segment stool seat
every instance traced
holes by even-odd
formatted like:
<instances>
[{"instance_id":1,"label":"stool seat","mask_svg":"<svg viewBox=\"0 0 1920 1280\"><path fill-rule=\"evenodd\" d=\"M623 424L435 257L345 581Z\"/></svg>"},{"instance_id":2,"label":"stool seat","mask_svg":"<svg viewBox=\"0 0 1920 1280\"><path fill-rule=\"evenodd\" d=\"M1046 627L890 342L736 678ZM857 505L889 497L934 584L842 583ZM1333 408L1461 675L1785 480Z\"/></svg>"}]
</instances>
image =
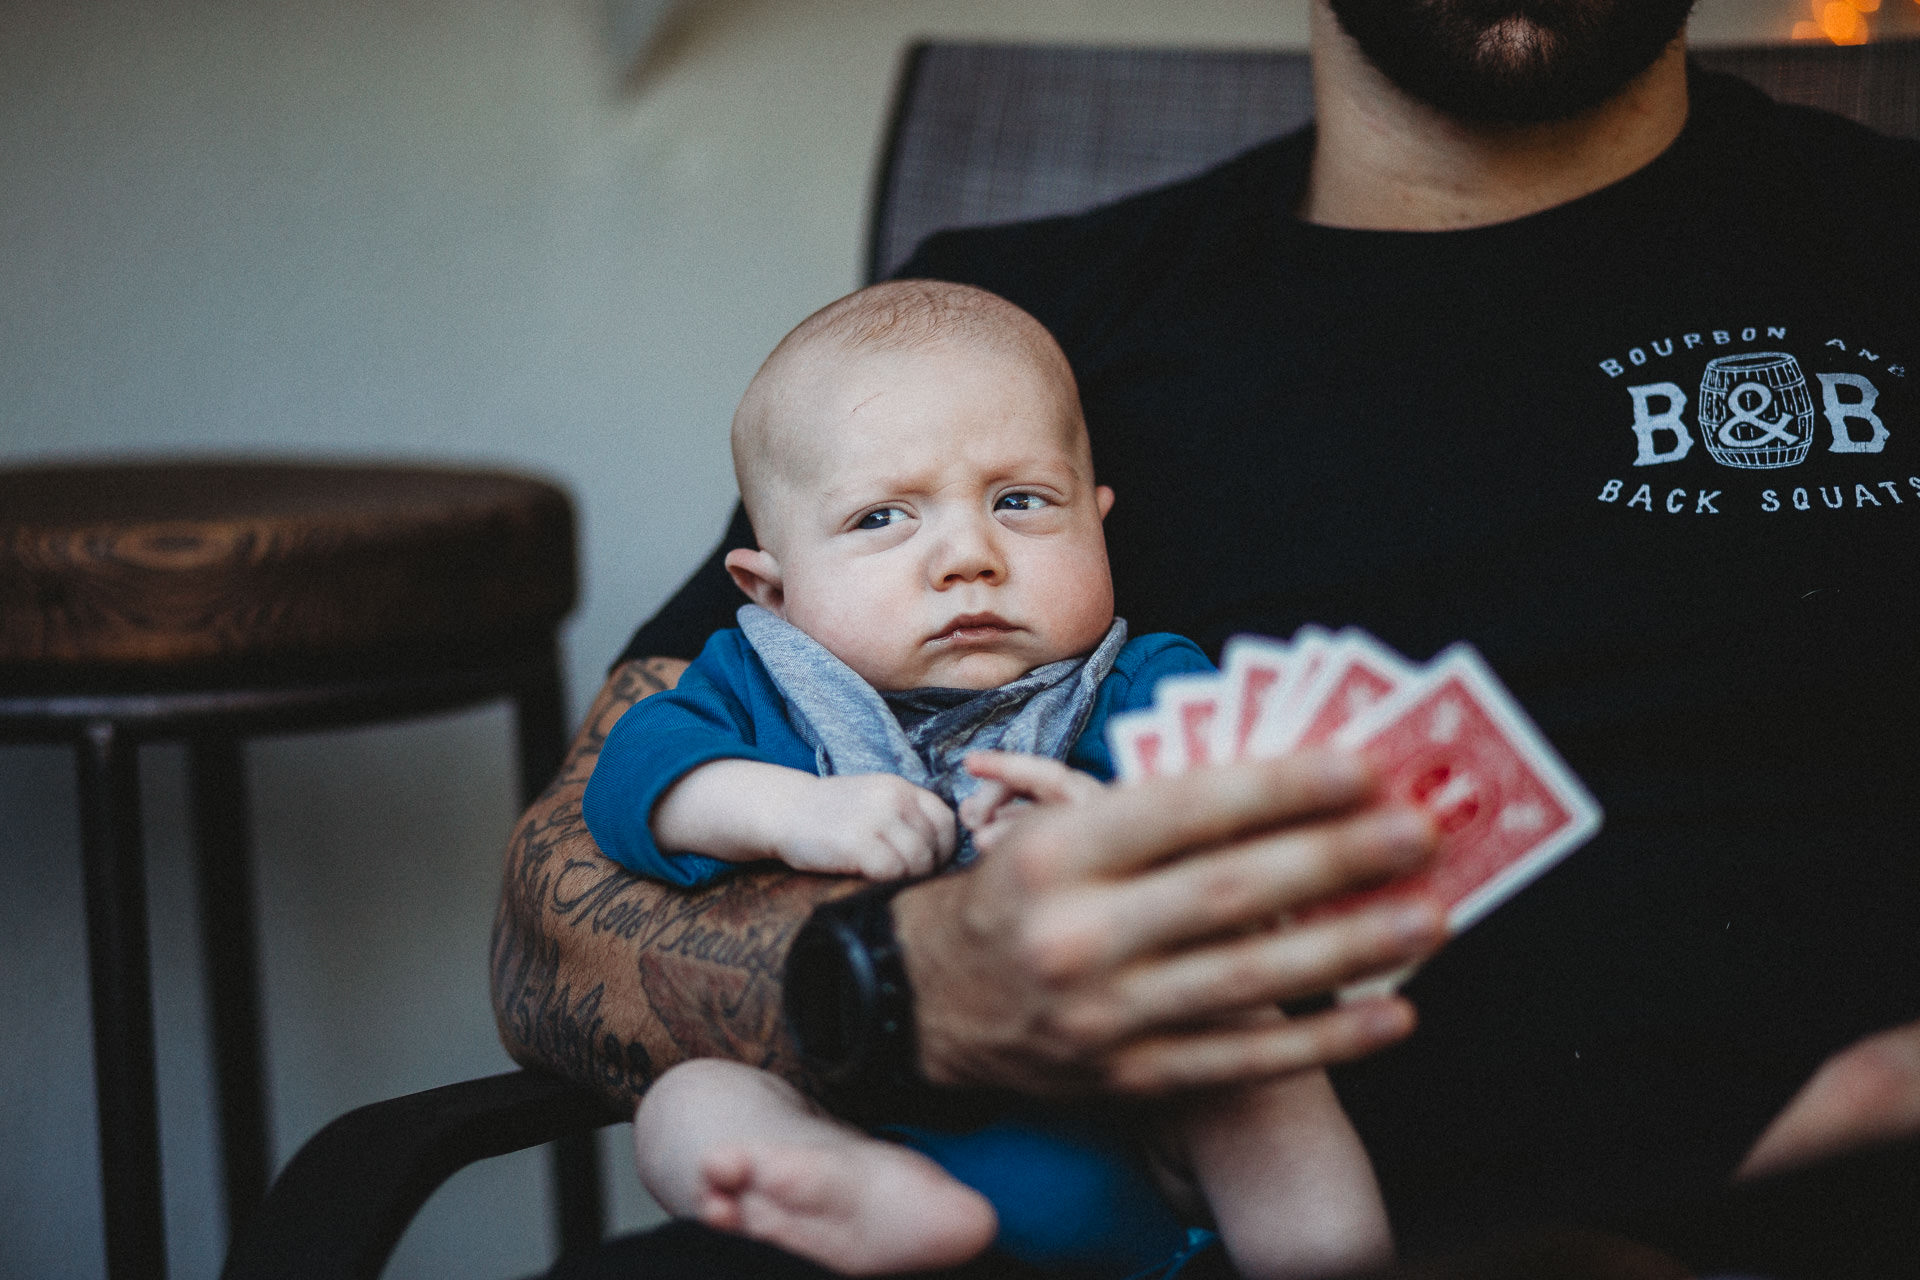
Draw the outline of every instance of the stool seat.
<instances>
[{"instance_id":1,"label":"stool seat","mask_svg":"<svg viewBox=\"0 0 1920 1280\"><path fill-rule=\"evenodd\" d=\"M558 771L566 733L556 631L576 598L574 519L568 495L549 482L504 472L420 466L204 459L25 466L0 471L0 741L66 741L75 748L88 934L104 1231L110 1280L164 1280L166 1268L138 766L143 741L184 741L229 1231L262 1199L271 1171L242 743L252 735L366 724L509 698L515 706L523 805ZM586 1209L561 1214L562 1236L576 1246L599 1237L598 1173L590 1138L574 1136L556 1152L556 1186Z\"/></svg>"},{"instance_id":2,"label":"stool seat","mask_svg":"<svg viewBox=\"0 0 1920 1280\"><path fill-rule=\"evenodd\" d=\"M398 466L223 460L27 467L0 472L0 666L59 682L81 666L133 680L219 679L212 666L306 663L344 655L382 659L512 645L550 632L575 602L573 510L563 490L537 479L498 472Z\"/></svg>"}]
</instances>

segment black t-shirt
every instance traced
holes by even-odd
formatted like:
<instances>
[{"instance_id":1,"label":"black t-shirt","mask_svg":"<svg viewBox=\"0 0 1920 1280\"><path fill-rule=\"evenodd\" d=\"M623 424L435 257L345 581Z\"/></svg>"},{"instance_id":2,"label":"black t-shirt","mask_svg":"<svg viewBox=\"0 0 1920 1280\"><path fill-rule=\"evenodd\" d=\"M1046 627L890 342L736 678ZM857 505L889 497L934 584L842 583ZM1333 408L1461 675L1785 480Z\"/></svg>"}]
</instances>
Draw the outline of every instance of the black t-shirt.
<instances>
[{"instance_id":1,"label":"black t-shirt","mask_svg":"<svg viewBox=\"0 0 1920 1280\"><path fill-rule=\"evenodd\" d=\"M1773 104L1740 82L1695 72L1689 125L1665 155L1612 188L1516 222L1454 233L1381 233L1312 227L1294 217L1312 144L1309 132L1270 142L1202 176L1077 217L934 236L902 272L980 283L1031 310L1058 336L1080 377L1099 477L1119 495L1107 525L1119 611L1137 631L1178 630L1214 653L1231 633L1359 624L1416 659L1461 638L1476 644L1603 803L1607 824L1594 841L1454 942L1407 986L1423 1020L1411 1042L1335 1073L1344 1100L1375 1159L1401 1239L1416 1248L1473 1238L1512 1221L1589 1214L1722 1182L1763 1126L1826 1055L1863 1034L1920 1016L1920 779L1912 737L1920 712L1920 152L1827 115ZM715 557L627 651L690 655L737 603Z\"/></svg>"}]
</instances>

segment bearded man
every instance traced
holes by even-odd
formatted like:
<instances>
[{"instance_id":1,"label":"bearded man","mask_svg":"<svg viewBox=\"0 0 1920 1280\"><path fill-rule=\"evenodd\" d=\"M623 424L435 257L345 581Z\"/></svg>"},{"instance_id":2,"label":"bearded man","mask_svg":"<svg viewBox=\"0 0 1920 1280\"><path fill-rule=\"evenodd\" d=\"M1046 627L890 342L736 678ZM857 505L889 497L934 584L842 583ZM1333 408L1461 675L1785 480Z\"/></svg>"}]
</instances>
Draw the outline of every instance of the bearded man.
<instances>
[{"instance_id":1,"label":"bearded man","mask_svg":"<svg viewBox=\"0 0 1920 1280\"><path fill-rule=\"evenodd\" d=\"M1443 950L1431 910L1274 925L1318 900L1417 863L1432 833L1372 800L1350 761L1306 755L1121 788L1063 821L1040 812L1005 857L901 891L862 946L896 946L912 1005L904 1036L863 1048L934 1085L1048 1094L1168 1094L1327 1064L1373 1160L1402 1246L1426 1253L1540 1221L1594 1221L1878 1138L1920 1131L1920 778L1908 735L1920 715L1920 259L1920 150L1688 67L1684 0L1315 0L1315 123L1198 177L1076 218L934 236L903 270L999 291L1049 325L1079 376L1100 479L1119 495L1108 529L1119 613L1138 631L1180 630L1215 652L1229 634L1356 623L1418 658L1464 637L1489 658L1607 810L1601 836ZM512 849L495 956L496 998L514 1056L591 1079L626 1099L680 1057L729 1055L804 1077L772 977L803 920L846 887L781 874L744 878L693 903L657 886L604 882L627 914L696 911L713 945L617 944L568 913L554 875L605 867L576 821L598 737L592 727ZM596 729L672 678L733 605L716 559L631 644L592 713ZM1262 1013L1431 954L1401 995L1274 1019ZM594 992L594 1034L572 1033L565 992Z\"/></svg>"}]
</instances>

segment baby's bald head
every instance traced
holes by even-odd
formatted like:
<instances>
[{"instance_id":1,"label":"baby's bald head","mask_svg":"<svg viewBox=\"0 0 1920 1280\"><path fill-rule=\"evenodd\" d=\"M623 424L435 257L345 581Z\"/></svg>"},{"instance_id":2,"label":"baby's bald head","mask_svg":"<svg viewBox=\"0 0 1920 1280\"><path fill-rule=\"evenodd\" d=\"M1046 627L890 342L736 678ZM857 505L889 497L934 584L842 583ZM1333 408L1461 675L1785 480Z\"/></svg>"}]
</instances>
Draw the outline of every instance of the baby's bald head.
<instances>
[{"instance_id":1,"label":"baby's bald head","mask_svg":"<svg viewBox=\"0 0 1920 1280\"><path fill-rule=\"evenodd\" d=\"M847 411L834 400L863 359L938 348L1020 362L1061 397L1078 437L1072 446L1084 456L1087 449L1072 370L1052 335L1027 312L989 291L950 282L914 279L890 281L867 287L827 305L797 325L774 349L749 385L732 421L732 453L743 502L762 547L778 539L780 496L817 479L831 464L821 429L826 416Z\"/></svg>"}]
</instances>

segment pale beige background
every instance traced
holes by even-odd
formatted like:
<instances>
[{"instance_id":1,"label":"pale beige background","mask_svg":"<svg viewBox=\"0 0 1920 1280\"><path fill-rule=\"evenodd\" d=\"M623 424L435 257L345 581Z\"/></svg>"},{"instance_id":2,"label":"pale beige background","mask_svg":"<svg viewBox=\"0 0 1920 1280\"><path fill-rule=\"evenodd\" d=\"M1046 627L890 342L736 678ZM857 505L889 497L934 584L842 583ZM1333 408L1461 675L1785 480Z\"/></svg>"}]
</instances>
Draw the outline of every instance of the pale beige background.
<instances>
[{"instance_id":1,"label":"pale beige background","mask_svg":"<svg viewBox=\"0 0 1920 1280\"><path fill-rule=\"evenodd\" d=\"M856 283L875 147L901 49L919 35L1297 47L1304 40L1304 0L689 0L685 20L640 87L624 87L598 0L13 0L0 34L0 459L207 450L448 458L535 467L572 487L582 512L586 599L569 632L573 708L581 709L626 635L702 556L732 501L724 430L737 394L767 348L794 320ZM512 812L506 715L483 712L401 727L262 742L253 749L272 1085L281 1156L340 1110L503 1066L485 1000L484 949L498 856ZM101 1274L85 976L70 760L55 748L0 747L0 1215L0 1276L44 1278ZM146 752L170 1244L176 1276L212 1276L222 1248L176 751ZM514 1275L537 1269L548 1250L542 1164L525 1157L460 1175L404 1241L395 1276ZM1694 28L1700 42L1782 38L1806 8L1778 0L1704 0ZM649 1212L615 1147L621 1223ZM1883 26L1913 29L1920 5L1888 0Z\"/></svg>"}]
</instances>

